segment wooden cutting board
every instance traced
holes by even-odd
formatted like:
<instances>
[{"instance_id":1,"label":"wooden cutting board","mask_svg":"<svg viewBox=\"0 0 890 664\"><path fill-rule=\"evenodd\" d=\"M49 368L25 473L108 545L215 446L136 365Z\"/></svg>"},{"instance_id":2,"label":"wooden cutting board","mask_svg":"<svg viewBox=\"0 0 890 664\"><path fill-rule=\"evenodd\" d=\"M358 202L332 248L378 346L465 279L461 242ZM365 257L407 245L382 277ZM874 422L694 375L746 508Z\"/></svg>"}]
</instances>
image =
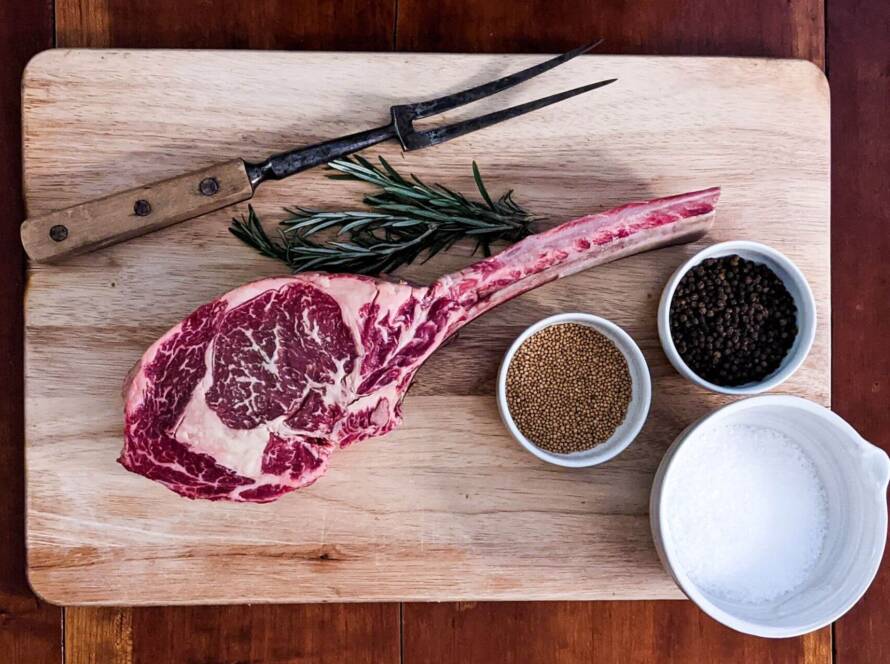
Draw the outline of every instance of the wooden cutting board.
<instances>
[{"instance_id":1,"label":"wooden cutting board","mask_svg":"<svg viewBox=\"0 0 890 664\"><path fill-rule=\"evenodd\" d=\"M471 192L471 160L477 160L493 191L515 188L519 201L555 222L634 200L718 185L724 187L715 230L706 240L624 260L535 290L473 323L422 368L405 403L405 425L384 439L367 441L335 456L327 475L315 485L268 505L192 502L125 470L115 462L122 443L121 381L149 344L198 305L244 282L282 272L281 265L257 255L227 234L228 220L247 211L244 204L55 266L31 265L26 302L26 439L28 568L31 584L43 598L62 604L126 604L386 600L668 598L682 596L658 563L650 537L647 504L652 475L666 447L689 422L728 400L695 388L670 369L658 345L655 314L661 288L676 265L707 243L730 239L759 239L787 253L805 271L818 301L819 328L807 363L780 391L829 402L829 91L823 74L809 62L785 60L587 56L470 110L476 113L611 76L620 81L605 89L429 150L403 155L394 142L374 149L403 170ZM542 59L536 56L56 50L33 59L23 80L24 175L28 213L44 212L239 155L250 158L384 123L389 104L431 97L499 76ZM651 366L655 392L648 423L635 443L619 458L599 468L572 470L542 464L509 438L497 415L493 391L497 366L506 347L525 326L545 316L575 309L613 318L638 341ZM355 204L363 186L332 182L318 169L260 189L254 204L267 223L281 219L283 205L336 208ZM471 261L467 251L457 251L406 271L404 277L424 282Z\"/></svg>"}]
</instances>

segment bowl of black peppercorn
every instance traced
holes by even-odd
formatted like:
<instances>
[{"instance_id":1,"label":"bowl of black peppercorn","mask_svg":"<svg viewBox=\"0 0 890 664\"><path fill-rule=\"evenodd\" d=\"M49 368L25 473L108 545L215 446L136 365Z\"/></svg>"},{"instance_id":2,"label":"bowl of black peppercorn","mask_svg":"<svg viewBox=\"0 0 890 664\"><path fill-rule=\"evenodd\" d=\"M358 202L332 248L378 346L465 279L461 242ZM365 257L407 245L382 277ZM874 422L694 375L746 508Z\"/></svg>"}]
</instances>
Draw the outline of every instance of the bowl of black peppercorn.
<instances>
[{"instance_id":1,"label":"bowl of black peppercorn","mask_svg":"<svg viewBox=\"0 0 890 664\"><path fill-rule=\"evenodd\" d=\"M696 384L719 393L740 395L761 393L777 386L789 378L804 361L813 343L816 326L816 308L812 292L803 274L791 260L773 248L751 241L731 241L710 246L694 256L678 268L669 280L662 294L658 314L659 337L666 356L679 373Z\"/></svg>"}]
</instances>

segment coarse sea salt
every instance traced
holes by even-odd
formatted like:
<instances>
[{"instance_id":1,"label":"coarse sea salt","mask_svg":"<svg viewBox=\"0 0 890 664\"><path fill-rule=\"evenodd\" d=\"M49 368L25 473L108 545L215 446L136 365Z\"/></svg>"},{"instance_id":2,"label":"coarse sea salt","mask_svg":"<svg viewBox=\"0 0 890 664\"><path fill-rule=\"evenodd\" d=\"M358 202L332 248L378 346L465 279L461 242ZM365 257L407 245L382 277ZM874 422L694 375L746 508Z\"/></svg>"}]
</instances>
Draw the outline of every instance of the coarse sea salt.
<instances>
[{"instance_id":1,"label":"coarse sea salt","mask_svg":"<svg viewBox=\"0 0 890 664\"><path fill-rule=\"evenodd\" d=\"M730 601L759 604L776 600L802 586L820 558L828 527L828 506L825 488L812 461L792 439L776 429L746 425L715 425L685 450L666 494L670 509L668 524L680 566L700 589Z\"/></svg>"}]
</instances>

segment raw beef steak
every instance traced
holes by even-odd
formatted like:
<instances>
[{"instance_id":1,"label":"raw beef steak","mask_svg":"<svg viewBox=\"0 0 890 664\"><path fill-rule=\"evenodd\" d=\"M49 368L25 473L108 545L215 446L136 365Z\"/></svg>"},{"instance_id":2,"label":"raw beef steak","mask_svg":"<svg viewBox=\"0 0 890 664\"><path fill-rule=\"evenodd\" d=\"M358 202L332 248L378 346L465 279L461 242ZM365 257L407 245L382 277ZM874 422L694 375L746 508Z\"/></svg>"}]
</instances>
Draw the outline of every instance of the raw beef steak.
<instances>
[{"instance_id":1,"label":"raw beef steak","mask_svg":"<svg viewBox=\"0 0 890 664\"><path fill-rule=\"evenodd\" d=\"M387 433L401 422L401 402L418 367L445 340L465 324L495 306L540 285L587 268L650 249L697 239L709 230L720 191L716 188L622 207L577 219L512 245L504 251L422 288L354 275L310 273L258 281L236 289L197 309L147 349L125 387L125 444L119 460L127 469L159 482L185 497L267 502L320 478L333 452L359 440Z\"/></svg>"}]
</instances>

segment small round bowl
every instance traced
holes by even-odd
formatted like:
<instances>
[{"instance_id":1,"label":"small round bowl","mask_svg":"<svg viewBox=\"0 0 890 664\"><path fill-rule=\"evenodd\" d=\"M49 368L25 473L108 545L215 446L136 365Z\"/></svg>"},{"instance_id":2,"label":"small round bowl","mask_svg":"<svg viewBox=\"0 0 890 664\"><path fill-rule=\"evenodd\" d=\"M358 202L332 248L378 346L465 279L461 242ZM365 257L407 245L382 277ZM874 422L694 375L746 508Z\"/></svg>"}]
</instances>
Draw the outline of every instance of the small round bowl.
<instances>
[{"instance_id":1,"label":"small round bowl","mask_svg":"<svg viewBox=\"0 0 890 664\"><path fill-rule=\"evenodd\" d=\"M650 497L650 520L654 543L662 564L684 593L706 613L723 624L740 632L764 637L781 638L799 636L830 624L844 614L861 598L876 575L885 548L888 521L886 495L890 476L890 459L884 451L867 442L843 419L826 408L800 397L781 395L763 395L733 402L713 412L687 427L667 450L655 475ZM750 425L777 430L795 442L812 463L825 488L828 508L828 524L822 552L807 580L799 587L776 599L753 603L734 601L700 587L690 576L680 561L677 542L682 533L672 532L670 515L677 507L672 498L675 489L683 483L698 446L714 429L723 425Z\"/></svg>"},{"instance_id":2,"label":"small round bowl","mask_svg":"<svg viewBox=\"0 0 890 664\"><path fill-rule=\"evenodd\" d=\"M658 333L664 351L669 361L680 374L697 385L718 393L734 395L749 395L761 393L776 387L791 377L804 361L814 341L816 329L816 307L814 298L806 278L793 262L777 250L757 242L745 241L730 241L712 245L699 252L680 266L669 279L662 293L657 316ZM793 298L797 309L797 321L798 333L792 345L779 367L762 381L732 387L717 385L700 377L684 362L676 348L671 334L669 321L670 305L679 282L687 272L707 258L716 258L733 254L767 266L777 275Z\"/></svg>"},{"instance_id":3,"label":"small round bowl","mask_svg":"<svg viewBox=\"0 0 890 664\"><path fill-rule=\"evenodd\" d=\"M497 403L502 420L512 435L525 449L546 462L566 467L588 467L603 463L613 458L626 449L638 434L647 418L651 399L651 384L648 366L638 346L626 332L610 321L593 315L581 313L566 313L548 317L529 327L515 340L506 353L499 370L497 388ZM588 450L567 454L552 453L538 447L521 433L510 414L506 394L507 372L513 357L521 345L531 336L549 326L562 323L575 323L589 326L602 334L616 345L626 359L632 383L632 396L625 419L608 440Z\"/></svg>"}]
</instances>

